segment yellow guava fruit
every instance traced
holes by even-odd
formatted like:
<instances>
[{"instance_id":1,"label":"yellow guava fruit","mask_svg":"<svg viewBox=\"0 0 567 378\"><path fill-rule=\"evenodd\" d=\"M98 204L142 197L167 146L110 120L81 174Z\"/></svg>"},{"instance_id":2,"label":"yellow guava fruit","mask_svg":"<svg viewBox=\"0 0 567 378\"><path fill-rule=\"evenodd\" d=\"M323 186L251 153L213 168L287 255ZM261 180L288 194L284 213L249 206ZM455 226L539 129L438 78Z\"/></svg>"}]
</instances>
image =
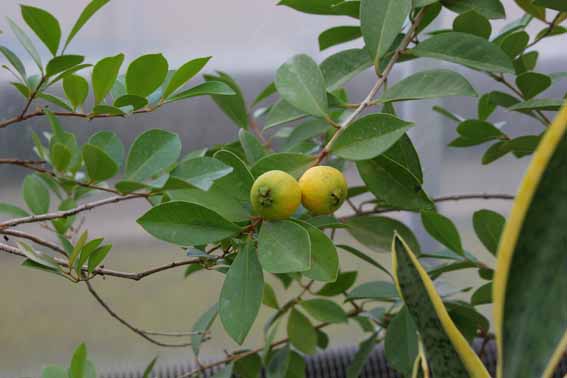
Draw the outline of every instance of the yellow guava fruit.
<instances>
[{"instance_id":1,"label":"yellow guava fruit","mask_svg":"<svg viewBox=\"0 0 567 378\"><path fill-rule=\"evenodd\" d=\"M305 172L298 182L301 189L303 206L316 215L330 214L336 211L344 202L347 196L348 190L347 184L342 172L332 167L326 166L317 166L311 168Z\"/></svg>"},{"instance_id":2,"label":"yellow guava fruit","mask_svg":"<svg viewBox=\"0 0 567 378\"><path fill-rule=\"evenodd\" d=\"M283 171L277 170L272 170L263 174L256 179L251 189L250 198L254 211L263 218L269 220L279 220L288 218L295 213L301 202L302 195L299 185L294 177Z\"/></svg>"}]
</instances>

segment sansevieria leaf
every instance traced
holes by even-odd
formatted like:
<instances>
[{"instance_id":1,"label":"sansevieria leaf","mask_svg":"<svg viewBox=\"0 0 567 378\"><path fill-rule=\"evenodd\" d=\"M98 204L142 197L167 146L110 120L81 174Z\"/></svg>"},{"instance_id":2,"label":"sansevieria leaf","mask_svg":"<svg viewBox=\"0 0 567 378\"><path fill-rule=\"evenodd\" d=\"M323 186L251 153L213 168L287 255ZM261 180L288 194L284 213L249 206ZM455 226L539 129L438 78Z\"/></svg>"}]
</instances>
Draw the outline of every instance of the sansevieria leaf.
<instances>
[{"instance_id":1,"label":"sansevieria leaf","mask_svg":"<svg viewBox=\"0 0 567 378\"><path fill-rule=\"evenodd\" d=\"M472 349L465 338L459 331L449 315L429 276L412 251L402 238L396 234L393 239L392 252L392 268L398 290L414 320L422 340L431 371L433 377L456 378L490 378L489 374L479 358Z\"/></svg>"},{"instance_id":2,"label":"sansevieria leaf","mask_svg":"<svg viewBox=\"0 0 567 378\"><path fill-rule=\"evenodd\" d=\"M567 127L567 108L565 105L544 136L537 149L520 187L513 207L500 241L493 293L494 301L494 318L499 357L498 377L552 377L554 368L567 347L567 276L567 261L565 257L567 240L563 227L567 221L567 178L565 171L567 164L567 141L565 134Z\"/></svg>"}]
</instances>

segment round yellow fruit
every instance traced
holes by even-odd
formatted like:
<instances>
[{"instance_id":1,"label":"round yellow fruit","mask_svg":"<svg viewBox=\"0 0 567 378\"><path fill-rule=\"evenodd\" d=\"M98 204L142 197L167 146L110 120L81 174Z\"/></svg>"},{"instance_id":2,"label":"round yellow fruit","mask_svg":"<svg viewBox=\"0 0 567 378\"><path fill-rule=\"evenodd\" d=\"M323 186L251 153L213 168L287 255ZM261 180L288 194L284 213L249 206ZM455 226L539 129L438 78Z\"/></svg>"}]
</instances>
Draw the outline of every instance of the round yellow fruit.
<instances>
[{"instance_id":1,"label":"round yellow fruit","mask_svg":"<svg viewBox=\"0 0 567 378\"><path fill-rule=\"evenodd\" d=\"M283 171L277 170L272 170L263 174L256 179L251 189L250 198L254 211L263 218L269 220L279 220L288 218L295 213L301 202L302 194L298 183L294 177Z\"/></svg>"},{"instance_id":2,"label":"round yellow fruit","mask_svg":"<svg viewBox=\"0 0 567 378\"><path fill-rule=\"evenodd\" d=\"M311 168L305 172L298 182L301 189L303 206L316 215L330 214L336 211L344 202L347 196L348 190L347 184L342 172L332 167L326 166L317 166Z\"/></svg>"}]
</instances>

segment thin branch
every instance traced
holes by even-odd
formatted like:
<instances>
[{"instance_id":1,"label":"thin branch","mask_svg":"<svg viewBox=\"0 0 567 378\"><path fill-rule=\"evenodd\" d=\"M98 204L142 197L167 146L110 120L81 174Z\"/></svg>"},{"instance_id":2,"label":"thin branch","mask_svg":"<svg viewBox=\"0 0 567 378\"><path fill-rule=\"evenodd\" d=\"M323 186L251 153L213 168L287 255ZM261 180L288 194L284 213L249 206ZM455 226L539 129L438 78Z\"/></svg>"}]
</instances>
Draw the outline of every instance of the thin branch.
<instances>
[{"instance_id":1,"label":"thin branch","mask_svg":"<svg viewBox=\"0 0 567 378\"><path fill-rule=\"evenodd\" d=\"M392 56L388 64L380 76L375 84L366 97L352 113L345 119L326 145L318 155L314 165L318 165L330 152L333 145L338 138L346 128L350 126L372 101L377 92L379 91L386 82L388 77L403 51L407 48L413 37L423 17L425 8L423 8L417 15L406 35Z\"/></svg>"},{"instance_id":2,"label":"thin branch","mask_svg":"<svg viewBox=\"0 0 567 378\"><path fill-rule=\"evenodd\" d=\"M141 329L136 327L120 316L105 302L95 290L89 280L85 281L85 282L89 291L96 300L108 313L112 317L132 331L153 344L163 347L187 347L193 345L190 343L180 343L178 344L164 343L153 338L145 331Z\"/></svg>"},{"instance_id":3,"label":"thin branch","mask_svg":"<svg viewBox=\"0 0 567 378\"><path fill-rule=\"evenodd\" d=\"M32 160L12 159L0 159L0 164L7 164L24 166L33 165L41 165L46 164L46 161L42 160Z\"/></svg>"},{"instance_id":4,"label":"thin branch","mask_svg":"<svg viewBox=\"0 0 567 378\"><path fill-rule=\"evenodd\" d=\"M129 195L109 197L105 199L84 204L72 209L63 211L59 211L38 215L34 215L13 219L0 223L0 230L16 226L21 224L34 223L52 220L55 219L64 218L75 215L79 213L103 206L133 199L142 198L147 196L143 194L129 194Z\"/></svg>"},{"instance_id":5,"label":"thin branch","mask_svg":"<svg viewBox=\"0 0 567 378\"><path fill-rule=\"evenodd\" d=\"M556 16L554 18L549 24L548 28L546 28L544 32L538 37L534 39L534 41L527 45L526 49L528 49L534 46L538 43L545 38L550 35L553 30L557 25L559 20L562 15L562 12L558 12Z\"/></svg>"},{"instance_id":6,"label":"thin branch","mask_svg":"<svg viewBox=\"0 0 567 378\"><path fill-rule=\"evenodd\" d=\"M35 243L46 247L61 254L66 257L68 257L67 253L62 248L55 244L39 237L22 231L8 229L0 230L0 234L2 234L29 240Z\"/></svg>"},{"instance_id":7,"label":"thin branch","mask_svg":"<svg viewBox=\"0 0 567 378\"><path fill-rule=\"evenodd\" d=\"M42 75L41 79L38 84L37 86L28 98L22 111L18 117L16 117L20 120L22 120L29 108L31 104L36 97L46 79L46 75Z\"/></svg>"}]
</instances>

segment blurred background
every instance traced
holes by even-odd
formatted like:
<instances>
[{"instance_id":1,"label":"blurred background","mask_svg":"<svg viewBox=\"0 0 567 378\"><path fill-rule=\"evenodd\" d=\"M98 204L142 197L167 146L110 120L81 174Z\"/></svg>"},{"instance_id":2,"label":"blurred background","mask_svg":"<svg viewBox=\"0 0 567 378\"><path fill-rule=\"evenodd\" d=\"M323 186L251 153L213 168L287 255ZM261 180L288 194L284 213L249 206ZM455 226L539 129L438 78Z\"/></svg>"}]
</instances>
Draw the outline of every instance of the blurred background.
<instances>
[{"instance_id":1,"label":"blurred background","mask_svg":"<svg viewBox=\"0 0 567 378\"><path fill-rule=\"evenodd\" d=\"M308 53L319 62L336 51L361 45L361 40L319 53L317 45L317 34L330 26L355 24L354 19L306 15L275 4L274 0L188 2L184 0L121 0L111 2L94 17L71 44L68 52L86 55L88 62L123 51L128 62L141 54L163 52L174 68L195 57L214 56L205 71L222 70L234 76L250 101L273 79L276 68L293 54ZM20 267L18 258L0 254L0 377L38 376L43 365L50 363L66 363L80 341L87 344L91 358L102 373L144 366L156 355L160 356L159 365L193 359L189 349L161 349L143 340L112 319L94 300L83 285L74 285L56 277ZM486 148L450 149L445 146L455 137L454 125L432 112L433 101L420 101L397 107L402 118L416 122L411 137L420 153L427 190L431 196L467 193L514 193L528 160L506 157L489 166L482 166L479 159ZM216 301L222 284L222 275L214 272L198 273L185 280L181 269L149 277L140 282L108 278L94 282L101 295L115 310L140 328L170 331L190 330L197 317ZM151 114L121 119L87 121L63 119L63 126L77 132L81 143L96 130L115 130L127 146L143 130L160 127L180 133L186 151L234 140L238 131L208 97L174 103ZM103 236L115 246L105 265L118 270L135 271L183 257L182 250L151 238L134 222L147 208L136 202L127 202L88 213L86 225L92 236ZM486 207L507 214L510 204L498 201L469 201L442 204L439 210L457 222L466 248L492 265L492 261L472 232L472 212ZM47 120L38 119L0 130L0 157L34 158L31 148L31 130L48 130ZM88 1L29 1L25 4L43 7L58 17L66 33ZM561 39L555 38L540 42L539 72L563 71L567 60L567 50L558 48ZM0 166L0 201L21 204L20 183L25 171ZM8 74L3 69L0 73L0 118L7 118L22 110L22 99L8 83ZM528 118L500 111L492 119L508 122L504 127L512 135L542 131ZM237 347L226 337L218 321L213 328L213 340L205 344L202 354L211 359ZM356 325L333 327L329 332L335 345L356 344L361 336ZM476 117L476 99L446 99L441 104L464 117ZM358 101L366 94L373 79L367 71L348 84L352 101ZM359 269L359 282L382 279L377 273L342 255L342 270ZM498 84L470 70L460 69L479 92L500 88ZM419 219L407 214L394 214L414 229L426 250L437 247L420 229ZM2 18L0 42L22 56L26 56ZM19 1L3 0L0 4L0 13L23 25L19 12ZM447 275L446 287L461 288L477 280L474 270L470 275ZM269 313L264 308L245 346L261 345L261 328ZM409 74L417 68L412 62L399 65L394 72L394 81ZM512 0L504 0L509 21L522 14ZM454 15L445 10L438 26L450 27ZM442 64L421 59L418 70ZM348 174L351 185L361 182L351 168ZM338 238L351 243L348 234L339 231ZM536 20L532 31L538 32L544 26ZM272 281L273 287L281 293L281 283ZM389 266L389 256L376 256ZM503 23L493 22L493 30L498 31ZM548 97L561 97L562 90ZM30 71L34 65L27 60Z\"/></svg>"}]
</instances>

